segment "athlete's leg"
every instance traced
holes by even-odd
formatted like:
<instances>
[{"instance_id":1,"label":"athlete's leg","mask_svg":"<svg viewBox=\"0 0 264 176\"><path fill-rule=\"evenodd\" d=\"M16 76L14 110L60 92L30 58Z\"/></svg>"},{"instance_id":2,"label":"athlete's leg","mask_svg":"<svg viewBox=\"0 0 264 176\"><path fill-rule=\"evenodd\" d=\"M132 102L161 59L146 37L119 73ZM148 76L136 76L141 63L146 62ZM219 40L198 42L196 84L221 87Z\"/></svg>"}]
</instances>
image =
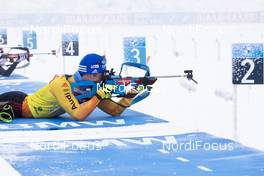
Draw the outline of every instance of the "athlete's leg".
<instances>
[{"instance_id":1,"label":"athlete's leg","mask_svg":"<svg viewBox=\"0 0 264 176\"><path fill-rule=\"evenodd\" d=\"M10 92L4 93L0 95L0 113L6 114L9 113L8 117L10 117L11 115L12 118L17 117L22 117L22 106L24 99L28 95L22 92L16 91L12 91ZM5 117L7 117L6 115Z\"/></svg>"}]
</instances>

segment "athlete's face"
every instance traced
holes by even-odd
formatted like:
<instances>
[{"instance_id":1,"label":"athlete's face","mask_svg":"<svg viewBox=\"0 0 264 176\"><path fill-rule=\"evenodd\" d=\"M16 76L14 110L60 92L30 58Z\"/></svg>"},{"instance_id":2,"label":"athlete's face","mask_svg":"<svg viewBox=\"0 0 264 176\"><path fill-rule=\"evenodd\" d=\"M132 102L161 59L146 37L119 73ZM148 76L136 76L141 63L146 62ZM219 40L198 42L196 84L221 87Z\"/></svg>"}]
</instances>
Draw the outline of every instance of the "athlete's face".
<instances>
[{"instance_id":1,"label":"athlete's face","mask_svg":"<svg viewBox=\"0 0 264 176\"><path fill-rule=\"evenodd\" d=\"M102 74L103 75L102 73L97 73L95 74L85 74L82 76L84 80L89 80L94 81L98 83L102 81L102 76L103 78Z\"/></svg>"}]
</instances>

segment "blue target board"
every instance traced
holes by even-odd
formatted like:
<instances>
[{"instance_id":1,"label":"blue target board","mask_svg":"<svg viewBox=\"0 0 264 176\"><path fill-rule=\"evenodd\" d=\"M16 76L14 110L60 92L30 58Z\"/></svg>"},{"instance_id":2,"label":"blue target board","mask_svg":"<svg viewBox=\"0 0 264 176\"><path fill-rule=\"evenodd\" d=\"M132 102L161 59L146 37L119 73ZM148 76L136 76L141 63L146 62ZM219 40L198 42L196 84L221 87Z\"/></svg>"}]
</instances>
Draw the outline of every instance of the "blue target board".
<instances>
[{"instance_id":1,"label":"blue target board","mask_svg":"<svg viewBox=\"0 0 264 176\"><path fill-rule=\"evenodd\" d=\"M78 56L79 54L79 37L78 33L66 33L62 34L62 55L65 56Z\"/></svg>"},{"instance_id":2,"label":"blue target board","mask_svg":"<svg viewBox=\"0 0 264 176\"><path fill-rule=\"evenodd\" d=\"M123 40L124 52L124 56L125 60L123 61L128 62L132 62L137 63L146 64L146 46L145 37L125 37Z\"/></svg>"},{"instance_id":3,"label":"blue target board","mask_svg":"<svg viewBox=\"0 0 264 176\"><path fill-rule=\"evenodd\" d=\"M7 43L7 30L5 29L0 29L0 45L6 45Z\"/></svg>"},{"instance_id":4,"label":"blue target board","mask_svg":"<svg viewBox=\"0 0 264 176\"><path fill-rule=\"evenodd\" d=\"M259 43L238 43L232 45L232 80L233 84L263 84L263 44Z\"/></svg>"},{"instance_id":5,"label":"blue target board","mask_svg":"<svg viewBox=\"0 0 264 176\"><path fill-rule=\"evenodd\" d=\"M23 46L28 48L29 49L37 49L37 36L35 31L23 31Z\"/></svg>"}]
</instances>

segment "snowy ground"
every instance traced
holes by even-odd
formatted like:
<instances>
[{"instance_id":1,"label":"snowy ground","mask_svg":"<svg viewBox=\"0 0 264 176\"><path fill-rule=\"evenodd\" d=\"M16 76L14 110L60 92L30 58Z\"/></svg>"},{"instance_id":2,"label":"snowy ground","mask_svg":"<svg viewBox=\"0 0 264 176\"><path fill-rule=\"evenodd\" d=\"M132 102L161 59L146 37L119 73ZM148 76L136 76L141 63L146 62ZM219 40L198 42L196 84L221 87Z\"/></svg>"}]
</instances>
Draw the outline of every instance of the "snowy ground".
<instances>
[{"instance_id":1,"label":"snowy ground","mask_svg":"<svg viewBox=\"0 0 264 176\"><path fill-rule=\"evenodd\" d=\"M254 149L246 147L236 142L225 138L213 136L205 132L198 132L194 123L193 128L186 128L187 121L179 123L169 117L151 116L128 110L122 117L118 117L112 118L101 112L96 111L85 122L76 122L66 115L61 118L45 119L16 119L10 124L0 123L0 166L1 174L6 176L47 175L61 175L65 176L78 175L82 176L85 175L149 175L197 175L202 176L211 175L218 176L249 175L254 176L263 175L264 153ZM45 83L34 81L18 75L13 75L7 80L2 78L0 83L2 92L10 90L18 90L30 93L41 87ZM165 121L161 119L170 120Z\"/></svg>"},{"instance_id":2,"label":"snowy ground","mask_svg":"<svg viewBox=\"0 0 264 176\"><path fill-rule=\"evenodd\" d=\"M39 56L32 59L32 64L27 68L16 72L20 74L25 75L35 81L47 82L52 79L55 74L60 74L64 73L71 74L75 71L82 56L90 52L105 53L108 60L108 68L114 68L118 71L120 66L123 61L123 48L122 43L123 37L132 36L146 36L146 43L147 55L151 56L149 64L151 69L152 75L159 75L182 74L184 69L194 69L194 78L199 82L198 86L184 79L166 79L158 80L148 100L140 103L131 108L145 113L164 118L181 126L185 129L191 129L195 131L207 131L213 134L234 139L235 137L241 142L253 147L264 150L264 143L256 137L262 129L261 125L263 121L260 117L263 102L262 89L263 85L255 85L251 86L245 85L237 87L237 96L238 100L235 104L234 93L235 88L232 84L232 54L231 49L233 43L246 42L263 42L263 24L218 24L198 25L192 25L172 26L166 25L154 26L89 26L33 27L31 28L37 32L39 37L38 44L39 49L35 52L46 52L52 49L58 50L58 57L50 56ZM74 32L78 31L80 39L80 57L62 57L60 48L61 42L61 33L66 31ZM25 28L16 28L10 27L10 45L20 43L21 35L20 31ZM252 26L254 26L254 32L252 32ZM233 111L236 107L238 112ZM235 125L235 115L237 120Z\"/></svg>"},{"instance_id":3,"label":"snowy ground","mask_svg":"<svg viewBox=\"0 0 264 176\"><path fill-rule=\"evenodd\" d=\"M122 38L128 36L146 36L147 54L151 56L149 64L153 75L182 74L184 69L194 69L194 78L198 81L198 85L184 79L160 80L156 83L150 96L144 101L130 108L132 109L168 121L168 123L155 124L151 123L117 127L37 131L5 131L0 134L2 152L8 155L0 155L24 175L32 174L23 172L23 168L28 162L41 161L43 156L47 155L50 161L54 160L55 164L47 161L48 169L54 171L64 164L71 170L77 164L76 160L85 160L85 164L95 160L86 169L95 168L93 175L100 175L102 171L111 171L110 176L118 173L115 167L107 161L112 160L118 165L124 161L116 160L111 154L119 155L120 146L111 147L100 153L99 159L96 161L96 153L74 152L70 150L54 152L57 157L72 157L68 154L74 153L74 160L69 160L68 165L51 156L49 152L35 151L28 150L28 143L33 142L43 142L70 141L75 140L83 142L94 143L90 140L99 140L99 144L104 143L103 139L118 139L111 142L131 148L130 152L124 149L124 158L130 158L126 164L141 162L131 159L141 153L148 153L141 160L147 159L146 164L152 164L148 171L156 168L155 163L162 166L163 170L168 170L167 175L204 175L213 170L213 175L235 175L236 171L242 175L263 175L263 153L246 146L264 150L264 143L258 136L263 133L262 106L264 98L262 92L263 87L259 85L237 87L237 104L234 104L234 87L231 80L231 44L239 42L263 42L263 24L254 24L254 32L252 32L252 24L216 25L153 26L121 26L109 27L95 26L91 27L84 26L59 28L53 27L31 27L38 32L38 52L45 52L55 48L59 52L58 57L50 56L40 56L33 58L30 66L25 69L19 70L8 80L1 79L1 92L9 90L20 90L31 93L52 79L54 75L64 73L71 74L75 71L82 56L88 52L106 53L109 68L113 67L118 70L120 65L123 61L123 53ZM192 153L179 153L175 152L167 157L161 156L155 153L159 147L146 142L141 138L157 137L158 140L166 140L165 136L173 136L177 139L181 137L188 141L188 133L194 133L195 139L213 143L216 142L225 143L231 139L243 144L237 144L234 152L222 152L216 153L212 152ZM80 57L62 57L60 49L62 31L78 31L80 36ZM21 30L26 28L9 27L10 45L21 43ZM210 161L225 161L229 159L236 163L233 169L223 171L216 166L224 164ZM138 165L135 170L126 175L141 175L145 173ZM14 147L17 152L7 152L4 146ZM35 172L43 171L43 175L49 175L37 164ZM127 145L128 141L144 145L148 149L142 149L142 145ZM249 167L244 170L239 170L243 164L250 162ZM76 172L86 173L85 166L81 166ZM169 164L175 162L175 158L183 163L173 166ZM87 161L83 158L82 154L91 156ZM105 165L103 161L104 156L109 156ZM185 167L180 165L187 162L192 164ZM61 170L55 174L68 175ZM209 156L204 160L196 155ZM170 168L184 168L187 172ZM24 121L22 126L27 127L29 122ZM6 166L6 162L1 159L1 165ZM198 168L198 173L190 168ZM26 164L19 167L19 162ZM239 110L234 114L235 107ZM235 114L238 119L235 124ZM159 153L166 153L162 149ZM20 151L17 146L23 147ZM190 161L195 160L194 165ZM118 175L124 175L122 171ZM218 136L211 138L210 135Z\"/></svg>"}]
</instances>

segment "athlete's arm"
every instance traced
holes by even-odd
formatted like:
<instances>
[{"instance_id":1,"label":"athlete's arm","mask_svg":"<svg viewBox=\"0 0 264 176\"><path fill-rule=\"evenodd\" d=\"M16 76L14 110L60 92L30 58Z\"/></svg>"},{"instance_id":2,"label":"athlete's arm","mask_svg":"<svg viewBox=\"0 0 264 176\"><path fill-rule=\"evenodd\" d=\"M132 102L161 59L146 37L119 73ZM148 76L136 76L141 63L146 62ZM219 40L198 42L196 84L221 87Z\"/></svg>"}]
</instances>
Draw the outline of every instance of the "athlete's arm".
<instances>
[{"instance_id":1,"label":"athlete's arm","mask_svg":"<svg viewBox=\"0 0 264 176\"><path fill-rule=\"evenodd\" d=\"M127 98L123 97L118 101L116 102L111 99L104 99L99 103L98 107L103 111L113 116L119 116L123 113L126 108L128 108L134 99L135 98ZM138 93L138 91L134 89L132 89L126 93L128 94L126 95L134 95L131 97L135 97Z\"/></svg>"},{"instance_id":2,"label":"athlete's arm","mask_svg":"<svg viewBox=\"0 0 264 176\"><path fill-rule=\"evenodd\" d=\"M133 98L123 98L117 102L114 101L110 99L105 99L101 100L101 101L98 106L101 110L113 116L117 116L121 115L126 108L129 107L130 103L132 102Z\"/></svg>"},{"instance_id":3,"label":"athlete's arm","mask_svg":"<svg viewBox=\"0 0 264 176\"><path fill-rule=\"evenodd\" d=\"M93 97L88 101L81 104L80 105L78 101L72 93L72 91L69 82L63 77L58 77L51 81L50 84L50 90L53 95L54 95L61 106L65 111L71 115L74 119L79 120L85 120L88 115L94 110L99 103L101 101L95 96Z\"/></svg>"}]
</instances>

